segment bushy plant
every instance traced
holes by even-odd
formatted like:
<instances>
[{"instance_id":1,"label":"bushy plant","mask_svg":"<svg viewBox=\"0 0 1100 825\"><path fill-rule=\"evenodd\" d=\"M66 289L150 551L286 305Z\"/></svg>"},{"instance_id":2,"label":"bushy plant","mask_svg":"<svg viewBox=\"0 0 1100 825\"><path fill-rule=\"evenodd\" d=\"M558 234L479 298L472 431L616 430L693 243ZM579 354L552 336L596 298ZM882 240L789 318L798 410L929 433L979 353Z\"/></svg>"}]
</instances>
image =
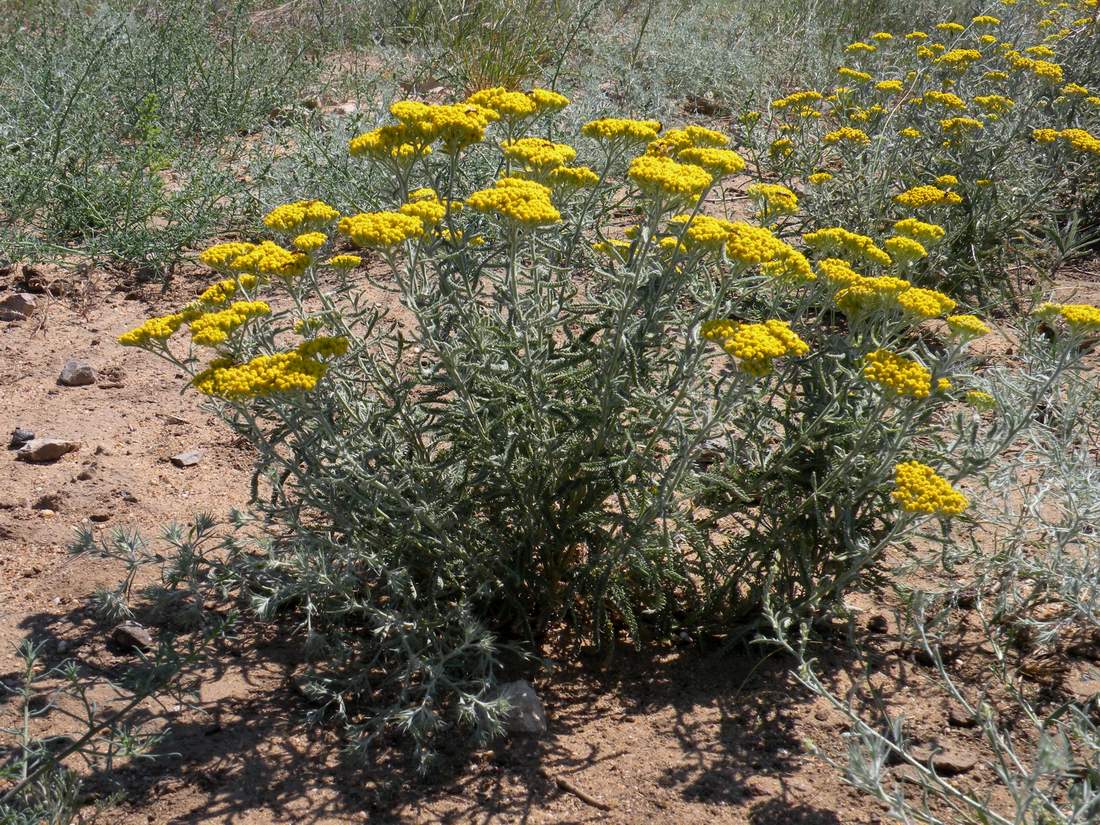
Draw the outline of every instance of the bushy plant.
<instances>
[{"instance_id":1,"label":"bushy plant","mask_svg":"<svg viewBox=\"0 0 1100 825\"><path fill-rule=\"evenodd\" d=\"M1004 439L995 426L953 446L936 433L970 388L968 342L989 329L947 295L909 284L910 248L837 227L808 234L796 247L780 238L805 211L794 191L756 183L745 190L758 204L752 216L729 214L745 163L723 134L698 126L664 130L659 122L603 117L580 128L588 166L577 164L577 148L551 139L554 114L569 102L556 92L489 88L455 104L394 103L392 122L351 140L350 151L386 175L393 210L345 215L318 200L288 203L267 214L264 225L283 242L219 243L199 257L223 277L193 303L120 338L169 359L258 452L256 522L227 543L225 559L196 563L262 618L295 617L317 668L314 691L326 709L344 718L363 747L394 728L407 732L421 753L456 722L481 737L497 731L503 704L493 690L498 671L555 635L605 647L624 637L637 645L683 625L720 631L754 626L766 601L782 603L793 620L831 609L891 545L929 516L949 525L969 504L955 485L994 455ZM1045 312L1075 335L1100 325L1093 308L1051 305ZM934 241L944 229L912 219L905 237ZM372 305L379 288L400 299L388 310ZM190 343L173 338L187 325Z\"/></svg>"},{"instance_id":2,"label":"bushy plant","mask_svg":"<svg viewBox=\"0 0 1100 825\"><path fill-rule=\"evenodd\" d=\"M986 14L949 20L922 29L875 32L847 47L846 63L838 68L836 87L800 89L772 101L767 111L743 113L741 137L765 176L804 192L807 218L798 220L800 231L838 225L875 235L888 233L897 218L931 214L948 232L932 249L913 248L906 278L983 302L1020 293L1019 285L1009 277L1010 270L1046 268L1040 238L1072 222L1075 211L1094 202L1100 189L1100 145L1094 136L1100 121L1100 62L1096 57L1096 3L1087 1L1054 5L1025 3ZM1095 242L1096 226L1086 226L1082 243Z\"/></svg>"}]
</instances>

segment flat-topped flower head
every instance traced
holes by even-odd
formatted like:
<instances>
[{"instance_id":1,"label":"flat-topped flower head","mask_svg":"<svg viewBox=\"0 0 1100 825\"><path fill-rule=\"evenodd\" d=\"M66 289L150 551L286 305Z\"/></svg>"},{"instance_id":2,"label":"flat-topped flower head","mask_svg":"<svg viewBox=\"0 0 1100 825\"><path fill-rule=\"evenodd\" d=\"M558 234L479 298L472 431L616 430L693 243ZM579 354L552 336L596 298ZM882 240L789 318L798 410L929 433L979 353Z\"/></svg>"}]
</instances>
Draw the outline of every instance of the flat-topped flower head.
<instances>
[{"instance_id":1,"label":"flat-topped flower head","mask_svg":"<svg viewBox=\"0 0 1100 825\"><path fill-rule=\"evenodd\" d=\"M348 348L347 338L317 338L299 345L295 350L256 357L243 364L235 364L229 359L219 358L211 362L207 369L196 375L193 384L203 394L230 400L239 400L280 394L312 391L327 369L327 362L320 360L342 355Z\"/></svg>"},{"instance_id":2,"label":"flat-topped flower head","mask_svg":"<svg viewBox=\"0 0 1100 825\"><path fill-rule=\"evenodd\" d=\"M431 228L443 221L449 211L461 209L462 203L458 201L441 201L433 188L422 188L409 193L408 201L399 208L400 214L418 218L425 228Z\"/></svg>"},{"instance_id":3,"label":"flat-topped flower head","mask_svg":"<svg viewBox=\"0 0 1100 825\"><path fill-rule=\"evenodd\" d=\"M294 247L300 251L308 254L314 252L324 246L328 239L326 235L322 232L307 232L296 236L292 242Z\"/></svg>"},{"instance_id":4,"label":"flat-topped flower head","mask_svg":"<svg viewBox=\"0 0 1100 825\"><path fill-rule=\"evenodd\" d=\"M282 232L291 233L322 229L331 224L339 218L339 211L320 200L309 200L283 204L270 211L263 219L265 226Z\"/></svg>"},{"instance_id":5,"label":"flat-topped flower head","mask_svg":"<svg viewBox=\"0 0 1100 825\"><path fill-rule=\"evenodd\" d=\"M390 249L406 241L421 237L424 233L424 225L420 218L398 212L380 211L382 212L361 213L341 219L338 226L341 233L348 236L357 246L375 249Z\"/></svg>"},{"instance_id":6,"label":"flat-topped flower head","mask_svg":"<svg viewBox=\"0 0 1100 825\"><path fill-rule=\"evenodd\" d=\"M494 187L475 192L467 198L466 204L474 210L485 213L495 213L522 226L532 228L556 223L561 220L561 215L550 200L551 190L547 187L534 181L512 177L504 177L495 182Z\"/></svg>"},{"instance_id":7,"label":"flat-topped flower head","mask_svg":"<svg viewBox=\"0 0 1100 825\"><path fill-rule=\"evenodd\" d=\"M834 145L839 144L848 144L858 146L867 146L870 142L870 138L867 133L860 129L851 127L842 127L824 135L823 140L826 144Z\"/></svg>"},{"instance_id":8,"label":"flat-topped flower head","mask_svg":"<svg viewBox=\"0 0 1100 825\"><path fill-rule=\"evenodd\" d=\"M237 259L256 248L255 244L244 242L228 242L212 246L200 253L199 260L206 265L214 269L225 271L230 271L230 265Z\"/></svg>"},{"instance_id":9,"label":"flat-topped flower head","mask_svg":"<svg viewBox=\"0 0 1100 825\"><path fill-rule=\"evenodd\" d=\"M861 318L873 312L897 306L897 295L911 287L909 281L891 276L881 276L879 277L859 277L837 292L834 297L835 305L850 318Z\"/></svg>"},{"instance_id":10,"label":"flat-topped flower head","mask_svg":"<svg viewBox=\"0 0 1100 825\"><path fill-rule=\"evenodd\" d=\"M200 315L189 322L192 341L197 345L213 347L225 342L231 333L252 319L270 314L271 308L265 301L239 301L231 304L225 309Z\"/></svg>"},{"instance_id":11,"label":"flat-topped flower head","mask_svg":"<svg viewBox=\"0 0 1100 825\"><path fill-rule=\"evenodd\" d=\"M702 336L709 340L721 340L723 349L737 360L739 368L751 375L759 377L771 373L775 359L789 355L800 356L809 352L809 346L790 327L786 321L770 320L760 323L737 323L726 320L716 320L703 325Z\"/></svg>"},{"instance_id":12,"label":"flat-topped flower head","mask_svg":"<svg viewBox=\"0 0 1100 825\"><path fill-rule=\"evenodd\" d=\"M745 168L746 163L743 157L733 150L707 147L697 147L693 146L680 151L675 158L679 161L701 167L716 179L722 178L741 171Z\"/></svg>"},{"instance_id":13,"label":"flat-topped flower head","mask_svg":"<svg viewBox=\"0 0 1100 825\"><path fill-rule=\"evenodd\" d=\"M169 339L181 327L185 320L185 316L181 313L147 319L138 327L119 336L117 340L121 346L148 347L155 342L161 344Z\"/></svg>"},{"instance_id":14,"label":"flat-topped flower head","mask_svg":"<svg viewBox=\"0 0 1100 825\"><path fill-rule=\"evenodd\" d=\"M731 261L746 267L757 266L774 260L783 253L786 244L777 238L770 230L738 221L730 222L725 249L727 258Z\"/></svg>"},{"instance_id":15,"label":"flat-topped flower head","mask_svg":"<svg viewBox=\"0 0 1100 825\"><path fill-rule=\"evenodd\" d=\"M544 174L556 168L566 165L576 159L576 150L567 144L554 142L542 138L532 137L526 137L511 141L507 141L502 144L502 152L508 159L520 164L527 169Z\"/></svg>"},{"instance_id":16,"label":"flat-topped flower head","mask_svg":"<svg viewBox=\"0 0 1100 825\"><path fill-rule=\"evenodd\" d=\"M356 268L362 264L362 259L360 256L351 254L341 254L332 257L325 261L325 265L341 270L350 270Z\"/></svg>"},{"instance_id":17,"label":"flat-topped flower head","mask_svg":"<svg viewBox=\"0 0 1100 825\"><path fill-rule=\"evenodd\" d=\"M959 515L968 507L969 502L966 496L954 489L948 481L936 473L932 467L916 461L900 462L895 468L895 489L892 494L893 499L905 512L931 514L949 517Z\"/></svg>"},{"instance_id":18,"label":"flat-topped flower head","mask_svg":"<svg viewBox=\"0 0 1100 825\"><path fill-rule=\"evenodd\" d=\"M798 198L792 190L780 184L754 183L746 188L746 193L760 204L761 208L757 216L761 220L767 222L779 216L796 214L799 210Z\"/></svg>"},{"instance_id":19,"label":"flat-topped flower head","mask_svg":"<svg viewBox=\"0 0 1100 825\"><path fill-rule=\"evenodd\" d=\"M948 296L939 291L913 287L900 292L896 299L898 305L905 313L918 318L927 319L940 317L952 311L956 307L956 302Z\"/></svg>"},{"instance_id":20,"label":"flat-topped flower head","mask_svg":"<svg viewBox=\"0 0 1100 825\"><path fill-rule=\"evenodd\" d=\"M675 215L669 221L668 231L678 236L688 251L706 251L713 252L720 251L728 239L732 225L729 221L702 214L693 216L687 215Z\"/></svg>"},{"instance_id":21,"label":"flat-topped flower head","mask_svg":"<svg viewBox=\"0 0 1100 825\"><path fill-rule=\"evenodd\" d=\"M880 349L866 355L863 360L863 376L868 380L879 384L894 394L920 399L927 398L931 392L931 372L917 361L885 349Z\"/></svg>"},{"instance_id":22,"label":"flat-topped flower head","mask_svg":"<svg viewBox=\"0 0 1100 825\"><path fill-rule=\"evenodd\" d=\"M897 221L892 225L895 235L911 238L919 242L924 246L932 244L943 238L945 234L945 229L939 225L925 222L915 218L906 218Z\"/></svg>"},{"instance_id":23,"label":"flat-topped flower head","mask_svg":"<svg viewBox=\"0 0 1100 825\"><path fill-rule=\"evenodd\" d=\"M895 236L886 239L883 243L884 248L897 264L904 265L912 263L927 256L927 249L918 241L908 236Z\"/></svg>"},{"instance_id":24,"label":"flat-topped flower head","mask_svg":"<svg viewBox=\"0 0 1100 825\"><path fill-rule=\"evenodd\" d=\"M957 193L949 191L930 185L919 185L900 193L894 197L895 202L903 206L915 209L923 209L944 206L956 205L962 203L962 197Z\"/></svg>"},{"instance_id":25,"label":"flat-topped flower head","mask_svg":"<svg viewBox=\"0 0 1100 825\"><path fill-rule=\"evenodd\" d=\"M865 277L854 270L848 262L839 258L826 258L817 262L818 273L834 288L841 288L850 286Z\"/></svg>"},{"instance_id":26,"label":"flat-topped flower head","mask_svg":"<svg viewBox=\"0 0 1100 825\"><path fill-rule=\"evenodd\" d=\"M978 390L971 390L966 393L965 398L966 402L976 409L985 411L994 410L997 406L996 399L990 394L986 392Z\"/></svg>"},{"instance_id":27,"label":"flat-topped flower head","mask_svg":"<svg viewBox=\"0 0 1100 825\"><path fill-rule=\"evenodd\" d=\"M656 139L662 127L660 121L650 120L639 120L623 118L601 118L587 123L581 127L581 134L604 142L647 143Z\"/></svg>"},{"instance_id":28,"label":"flat-topped flower head","mask_svg":"<svg viewBox=\"0 0 1100 825\"><path fill-rule=\"evenodd\" d=\"M196 303L201 307L209 307L221 305L227 302L242 289L251 290L257 286L259 280L255 275L242 274L232 278L226 279L213 284L201 293Z\"/></svg>"},{"instance_id":29,"label":"flat-topped flower head","mask_svg":"<svg viewBox=\"0 0 1100 825\"><path fill-rule=\"evenodd\" d=\"M251 246L252 247L228 263L228 269L237 272L245 272L266 277L275 276L291 278L301 275L309 264L309 257L303 253L290 251L271 241L265 241Z\"/></svg>"},{"instance_id":30,"label":"flat-topped flower head","mask_svg":"<svg viewBox=\"0 0 1100 825\"><path fill-rule=\"evenodd\" d=\"M571 103L570 99L564 95L554 91L536 87L531 89L528 95L535 104L537 111L541 113L546 112L556 112L562 110Z\"/></svg>"},{"instance_id":31,"label":"flat-topped flower head","mask_svg":"<svg viewBox=\"0 0 1100 825\"><path fill-rule=\"evenodd\" d=\"M646 154L673 157L678 153L689 148L711 148L720 149L726 147L729 143L729 138L721 132L696 125L690 125L682 128L672 129L662 134L647 145Z\"/></svg>"},{"instance_id":32,"label":"flat-topped flower head","mask_svg":"<svg viewBox=\"0 0 1100 825\"><path fill-rule=\"evenodd\" d=\"M546 182L555 190L566 190L593 187L599 183L600 177L595 171L586 166L562 166L554 169L547 175Z\"/></svg>"},{"instance_id":33,"label":"flat-topped flower head","mask_svg":"<svg viewBox=\"0 0 1100 825\"><path fill-rule=\"evenodd\" d=\"M811 249L851 260L862 260L888 267L892 262L890 255L876 245L873 239L868 236L852 232L841 227L831 227L804 234L803 239Z\"/></svg>"},{"instance_id":34,"label":"flat-topped flower head","mask_svg":"<svg viewBox=\"0 0 1100 825\"><path fill-rule=\"evenodd\" d=\"M392 163L400 168L409 166L417 160L432 153L430 141L425 140L425 136L403 124L395 124L381 127L355 137L349 142L349 154L354 157L367 157Z\"/></svg>"},{"instance_id":35,"label":"flat-topped flower head","mask_svg":"<svg viewBox=\"0 0 1100 825\"><path fill-rule=\"evenodd\" d=\"M534 96L517 91L511 91L501 87L494 87L476 92L467 98L466 103L492 110L499 117L506 120L516 120L534 115L542 108ZM540 94L544 99L549 100L545 95Z\"/></svg>"},{"instance_id":36,"label":"flat-topped flower head","mask_svg":"<svg viewBox=\"0 0 1100 825\"><path fill-rule=\"evenodd\" d=\"M951 334L963 340L967 340L983 336L990 332L990 328L977 316L970 314L948 315L946 321Z\"/></svg>"},{"instance_id":37,"label":"flat-topped flower head","mask_svg":"<svg viewBox=\"0 0 1100 825\"><path fill-rule=\"evenodd\" d=\"M1062 317L1072 332L1090 333L1100 331L1100 308L1086 304L1058 304L1044 303L1032 313L1047 319L1057 316Z\"/></svg>"},{"instance_id":38,"label":"flat-topped flower head","mask_svg":"<svg viewBox=\"0 0 1100 825\"><path fill-rule=\"evenodd\" d=\"M702 168L693 164L677 162L667 157L644 155L632 160L628 170L629 177L644 195L656 199L687 199L700 194L713 183L712 175Z\"/></svg>"}]
</instances>

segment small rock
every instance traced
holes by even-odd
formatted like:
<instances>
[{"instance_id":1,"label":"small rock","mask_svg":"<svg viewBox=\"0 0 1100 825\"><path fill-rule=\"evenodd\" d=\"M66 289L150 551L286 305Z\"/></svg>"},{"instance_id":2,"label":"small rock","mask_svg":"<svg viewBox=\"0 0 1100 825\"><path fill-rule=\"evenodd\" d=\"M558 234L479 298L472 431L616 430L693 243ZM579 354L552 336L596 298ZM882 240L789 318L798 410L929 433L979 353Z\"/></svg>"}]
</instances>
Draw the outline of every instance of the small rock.
<instances>
[{"instance_id":1,"label":"small rock","mask_svg":"<svg viewBox=\"0 0 1100 825\"><path fill-rule=\"evenodd\" d=\"M38 302L32 293L21 292L7 296L0 301L0 320L7 321L17 321L24 320L34 314Z\"/></svg>"},{"instance_id":2,"label":"small rock","mask_svg":"<svg viewBox=\"0 0 1100 825\"><path fill-rule=\"evenodd\" d=\"M134 648L144 651L150 650L155 644L152 636L146 628L137 622L127 621L116 626L111 633L111 638L114 643L127 650Z\"/></svg>"},{"instance_id":3,"label":"small rock","mask_svg":"<svg viewBox=\"0 0 1100 825\"><path fill-rule=\"evenodd\" d=\"M24 428L18 427L12 431L8 449L18 449L35 438L35 434L31 431Z\"/></svg>"},{"instance_id":4,"label":"small rock","mask_svg":"<svg viewBox=\"0 0 1100 825\"><path fill-rule=\"evenodd\" d=\"M203 456L203 451L198 449L193 449L181 453L171 457L170 461L174 466L182 468L193 466L198 464L201 460Z\"/></svg>"},{"instance_id":5,"label":"small rock","mask_svg":"<svg viewBox=\"0 0 1100 825\"><path fill-rule=\"evenodd\" d=\"M511 733L539 734L547 732L547 722L544 705L534 688L525 680L518 680L500 685L496 698L506 699L510 707L503 720L505 729Z\"/></svg>"},{"instance_id":6,"label":"small rock","mask_svg":"<svg viewBox=\"0 0 1100 825\"><path fill-rule=\"evenodd\" d=\"M33 509L48 512L56 512L62 510L63 496L58 493L52 493L41 496L33 505Z\"/></svg>"},{"instance_id":7,"label":"small rock","mask_svg":"<svg viewBox=\"0 0 1100 825\"><path fill-rule=\"evenodd\" d=\"M948 710L948 720L949 724L955 727L967 728L974 727L976 723L975 719L960 706L952 704Z\"/></svg>"},{"instance_id":8,"label":"small rock","mask_svg":"<svg viewBox=\"0 0 1100 825\"><path fill-rule=\"evenodd\" d=\"M57 652L60 654L65 654L69 649L69 642L66 640L60 640L57 644Z\"/></svg>"},{"instance_id":9,"label":"small rock","mask_svg":"<svg viewBox=\"0 0 1100 825\"><path fill-rule=\"evenodd\" d=\"M887 632L889 626L886 618L880 614L872 615L868 620L867 625L869 631L875 633L883 633Z\"/></svg>"},{"instance_id":10,"label":"small rock","mask_svg":"<svg viewBox=\"0 0 1100 825\"><path fill-rule=\"evenodd\" d=\"M92 522L99 523L104 523L110 519L110 514L104 513L94 513L89 516L89 518Z\"/></svg>"},{"instance_id":11,"label":"small rock","mask_svg":"<svg viewBox=\"0 0 1100 825\"><path fill-rule=\"evenodd\" d=\"M918 746L912 749L912 756L926 765L931 757L932 766L939 775L947 777L954 776L971 770L978 762L978 755L965 748L955 745L948 745L933 753L932 747Z\"/></svg>"},{"instance_id":12,"label":"small rock","mask_svg":"<svg viewBox=\"0 0 1100 825\"><path fill-rule=\"evenodd\" d=\"M23 461L41 463L54 461L66 454L79 449L79 444L68 440L49 438L34 438L23 445L16 453L16 458Z\"/></svg>"},{"instance_id":13,"label":"small rock","mask_svg":"<svg viewBox=\"0 0 1100 825\"><path fill-rule=\"evenodd\" d=\"M127 503L134 504L138 503L137 497L129 491L125 490L121 492L120 497Z\"/></svg>"},{"instance_id":14,"label":"small rock","mask_svg":"<svg viewBox=\"0 0 1100 825\"><path fill-rule=\"evenodd\" d=\"M80 481L87 481L91 480L95 477L96 471L95 466L88 466L82 470L77 474L76 479Z\"/></svg>"},{"instance_id":15,"label":"small rock","mask_svg":"<svg viewBox=\"0 0 1100 825\"><path fill-rule=\"evenodd\" d=\"M58 379L58 383L64 386L82 386L94 384L97 379L96 370L85 361L77 359L70 359L65 363Z\"/></svg>"}]
</instances>

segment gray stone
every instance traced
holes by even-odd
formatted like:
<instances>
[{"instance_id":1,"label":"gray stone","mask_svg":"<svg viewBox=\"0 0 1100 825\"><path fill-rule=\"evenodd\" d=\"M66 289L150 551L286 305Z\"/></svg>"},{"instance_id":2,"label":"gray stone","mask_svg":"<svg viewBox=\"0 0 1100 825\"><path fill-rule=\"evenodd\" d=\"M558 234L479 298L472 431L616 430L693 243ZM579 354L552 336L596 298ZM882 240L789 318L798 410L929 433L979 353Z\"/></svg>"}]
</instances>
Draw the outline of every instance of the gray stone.
<instances>
[{"instance_id":1,"label":"gray stone","mask_svg":"<svg viewBox=\"0 0 1100 825\"><path fill-rule=\"evenodd\" d=\"M505 700L510 706L503 720L504 727L509 733L540 734L547 732L547 721L544 705L534 688L525 680L518 680L500 685L496 698Z\"/></svg>"},{"instance_id":2,"label":"gray stone","mask_svg":"<svg viewBox=\"0 0 1100 825\"><path fill-rule=\"evenodd\" d=\"M201 460L203 456L203 451L198 449L193 449L181 453L171 457L170 461L174 466L182 468L193 466L198 464Z\"/></svg>"},{"instance_id":3,"label":"gray stone","mask_svg":"<svg viewBox=\"0 0 1100 825\"><path fill-rule=\"evenodd\" d=\"M128 650L135 648L142 651L148 651L156 645L149 631L139 623L131 621L119 623L112 631L111 636L112 641L119 646Z\"/></svg>"},{"instance_id":4,"label":"gray stone","mask_svg":"<svg viewBox=\"0 0 1100 825\"><path fill-rule=\"evenodd\" d=\"M37 306L37 301L33 294L23 292L10 295L0 300L0 320L11 321L24 320L33 314Z\"/></svg>"},{"instance_id":5,"label":"gray stone","mask_svg":"<svg viewBox=\"0 0 1100 825\"><path fill-rule=\"evenodd\" d=\"M58 383L65 386L82 386L94 384L97 379L97 372L88 362L78 359L70 359L65 363L58 379Z\"/></svg>"},{"instance_id":6,"label":"gray stone","mask_svg":"<svg viewBox=\"0 0 1100 825\"><path fill-rule=\"evenodd\" d=\"M79 443L62 439L46 438L35 438L25 443L16 453L16 458L23 461L40 463L54 461L66 454L79 449Z\"/></svg>"},{"instance_id":7,"label":"gray stone","mask_svg":"<svg viewBox=\"0 0 1100 825\"><path fill-rule=\"evenodd\" d=\"M31 431L22 427L18 427L12 431L8 449L18 449L35 438L35 434Z\"/></svg>"}]
</instances>

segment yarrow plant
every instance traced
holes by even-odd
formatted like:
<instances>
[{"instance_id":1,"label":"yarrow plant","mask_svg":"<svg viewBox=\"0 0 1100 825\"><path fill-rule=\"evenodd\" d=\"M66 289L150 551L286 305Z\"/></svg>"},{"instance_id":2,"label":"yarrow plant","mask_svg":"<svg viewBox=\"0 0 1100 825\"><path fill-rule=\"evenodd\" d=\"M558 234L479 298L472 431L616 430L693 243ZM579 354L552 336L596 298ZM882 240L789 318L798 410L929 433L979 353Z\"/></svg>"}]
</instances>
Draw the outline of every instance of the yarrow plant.
<instances>
[{"instance_id":1,"label":"yarrow plant","mask_svg":"<svg viewBox=\"0 0 1100 825\"><path fill-rule=\"evenodd\" d=\"M229 537L215 577L223 591L266 619L291 620L314 664L313 692L325 712L342 717L359 747L401 731L424 758L441 733L458 728L481 738L496 733L505 704L495 693L496 678L553 637L606 647L622 639L638 646L683 626L725 633L759 626L769 600L799 617L831 610L891 546L929 518L947 530L967 513L966 483L1004 440L991 421L985 452L956 454L936 433L973 387L969 342L988 329L979 316L953 315L957 299L913 282L922 254L952 232L950 223L897 214L886 237L837 222L817 227L797 186L737 180L747 163L724 133L699 126L666 129L658 121L608 117L587 122L568 143L552 120L569 101L550 90L491 89L447 105L399 100L389 122L351 140L349 152L387 176L389 209L346 214L315 200L277 206L263 221L273 238L218 244L199 255L220 279L190 304L119 338L167 359L257 451L255 521ZM742 186L758 207L749 221L722 209ZM864 151L865 141L846 131L833 143L840 151ZM391 309L371 308L367 287L394 293ZM811 94L783 108L818 105Z\"/></svg>"}]
</instances>

